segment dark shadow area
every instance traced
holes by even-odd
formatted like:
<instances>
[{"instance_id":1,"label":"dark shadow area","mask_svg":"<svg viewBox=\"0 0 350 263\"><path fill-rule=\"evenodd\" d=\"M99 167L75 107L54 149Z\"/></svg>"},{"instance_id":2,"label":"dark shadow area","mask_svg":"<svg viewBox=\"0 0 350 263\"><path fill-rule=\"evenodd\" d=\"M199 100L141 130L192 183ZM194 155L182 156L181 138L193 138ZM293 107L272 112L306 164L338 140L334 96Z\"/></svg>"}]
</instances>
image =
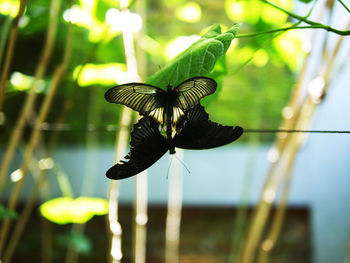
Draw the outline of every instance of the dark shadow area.
<instances>
[{"instance_id":1,"label":"dark shadow area","mask_svg":"<svg viewBox=\"0 0 350 263\"><path fill-rule=\"evenodd\" d=\"M237 209L232 207L187 207L183 207L181 226L180 253L180 263L186 263L199 262L204 263L227 262L232 245L233 226ZM52 232L46 232L51 236L44 239L52 241L52 262L64 262L69 242L74 242L74 247L81 252L78 261L82 263L97 262L107 262L107 258L109 246L105 217L101 216L95 217L86 224L84 235L72 234L71 229L72 225L56 225L47 221ZM282 228L282 232L275 248L271 254L269 262L287 263L291 262L310 263L312 257L310 227L310 213L307 207L292 207L287 210L286 217ZM147 226L147 262L154 263L164 263L165 247L165 236L166 206L152 206L148 208L149 220ZM47 219L42 219L37 209L30 220L13 258L12 262L41 262L42 222ZM133 210L132 206L121 205L119 215L123 231L122 242L123 256L122 263L133 262L132 256L133 224ZM251 208L249 214L253 213Z\"/></svg>"}]
</instances>

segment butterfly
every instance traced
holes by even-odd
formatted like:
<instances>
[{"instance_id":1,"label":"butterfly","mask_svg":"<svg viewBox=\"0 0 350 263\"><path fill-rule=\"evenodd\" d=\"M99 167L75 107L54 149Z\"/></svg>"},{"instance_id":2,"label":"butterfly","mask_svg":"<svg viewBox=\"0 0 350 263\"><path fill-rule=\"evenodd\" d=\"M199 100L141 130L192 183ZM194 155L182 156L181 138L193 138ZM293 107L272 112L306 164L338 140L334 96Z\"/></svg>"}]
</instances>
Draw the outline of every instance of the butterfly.
<instances>
[{"instance_id":1,"label":"butterfly","mask_svg":"<svg viewBox=\"0 0 350 263\"><path fill-rule=\"evenodd\" d=\"M185 117L182 121L180 130L174 137L166 138L161 134L158 128L159 124L150 116L146 116L140 119L133 127L133 131L131 132L130 151L125 158L126 161L123 160L113 166L106 172L106 176L111 179L124 179L135 175L150 167L162 157L168 150L170 154L175 154L175 147L194 150L207 149L213 148L225 145L234 141L242 135L243 131L242 127L223 126L209 120L209 116L201 105L197 104L196 106L186 112Z\"/></svg>"},{"instance_id":2,"label":"butterfly","mask_svg":"<svg viewBox=\"0 0 350 263\"><path fill-rule=\"evenodd\" d=\"M167 137L171 137L172 133L172 128L176 129L177 122L184 116L186 111L199 103L201 99L208 95L212 94L216 91L217 83L213 79L205 77L193 77L181 83L173 89L171 85L168 85L166 91L155 86L143 83L128 83L111 88L106 92L104 97L108 102L120 104L127 106L145 116L150 116L163 126L166 125L166 129Z\"/></svg>"}]
</instances>

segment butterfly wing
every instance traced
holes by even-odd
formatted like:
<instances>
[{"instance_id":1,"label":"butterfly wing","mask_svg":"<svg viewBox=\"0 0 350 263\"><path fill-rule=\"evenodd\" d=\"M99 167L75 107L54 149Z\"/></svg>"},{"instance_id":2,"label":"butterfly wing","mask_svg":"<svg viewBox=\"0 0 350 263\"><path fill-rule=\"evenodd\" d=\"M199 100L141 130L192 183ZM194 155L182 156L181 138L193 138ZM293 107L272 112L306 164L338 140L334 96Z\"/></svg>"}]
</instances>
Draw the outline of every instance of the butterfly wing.
<instances>
[{"instance_id":1,"label":"butterfly wing","mask_svg":"<svg viewBox=\"0 0 350 263\"><path fill-rule=\"evenodd\" d=\"M162 108L161 102L158 95L164 93L164 91L154 86L142 83L129 83L110 88L105 94L105 98L108 102L120 104L127 106L138 112L143 115L147 115L158 108Z\"/></svg>"},{"instance_id":2,"label":"butterfly wing","mask_svg":"<svg viewBox=\"0 0 350 263\"><path fill-rule=\"evenodd\" d=\"M134 126L131 135L130 147L130 151L125 158L127 161L122 161L116 164L107 171L106 176L111 179L122 179L130 177L135 175L143 171L148 168L152 165L164 155L168 149L167 143L164 137L159 133L157 125L155 125L151 117L142 117Z\"/></svg>"},{"instance_id":3,"label":"butterfly wing","mask_svg":"<svg viewBox=\"0 0 350 263\"><path fill-rule=\"evenodd\" d=\"M195 77L187 80L183 82L173 90L178 94L177 98L175 102L175 106L180 108L183 111L187 110L193 107L199 103L201 99L208 95L212 94L216 91L217 83L213 79L205 77Z\"/></svg>"},{"instance_id":4,"label":"butterfly wing","mask_svg":"<svg viewBox=\"0 0 350 263\"><path fill-rule=\"evenodd\" d=\"M243 132L243 128L238 126L234 127L230 126L224 126L214 122L208 120L208 115L202 106L198 104L197 106L187 112L187 120L183 124L183 126L179 133L174 136L174 145L179 148L196 150L203 149L208 149L217 147L225 145L230 143L236 140L241 136Z\"/></svg>"}]
</instances>

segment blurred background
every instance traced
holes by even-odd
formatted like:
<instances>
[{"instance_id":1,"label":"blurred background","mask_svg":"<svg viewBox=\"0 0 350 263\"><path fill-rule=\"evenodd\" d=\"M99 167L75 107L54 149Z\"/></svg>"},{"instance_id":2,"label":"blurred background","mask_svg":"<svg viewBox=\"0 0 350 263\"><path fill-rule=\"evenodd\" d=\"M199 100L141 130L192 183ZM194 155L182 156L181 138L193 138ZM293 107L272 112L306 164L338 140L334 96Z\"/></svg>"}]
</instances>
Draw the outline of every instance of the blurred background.
<instances>
[{"instance_id":1,"label":"blurred background","mask_svg":"<svg viewBox=\"0 0 350 263\"><path fill-rule=\"evenodd\" d=\"M30 1L2 0L0 4L0 161L0 262L164 262L168 263L217 262L311 262L315 263L350 262L350 161L350 135L345 133L282 133L260 131L280 129L350 131L349 106L350 91L349 36L350 16L349 3L338 0L275 0L271 2L264 0L187 1L125 0L34 0ZM202 101L212 121L231 126L239 125L247 130L238 141L221 148L199 151L177 150L176 157L165 155L147 171L122 181L112 181L105 177L106 170L127 154L132 126L137 120L137 114L120 105L106 103L104 93L115 85L134 81L144 82L157 72L161 71L178 55L208 32L227 31L239 22L240 27L225 54L218 58L210 76L218 82L217 92ZM164 79L163 90L171 80Z\"/></svg>"}]
</instances>

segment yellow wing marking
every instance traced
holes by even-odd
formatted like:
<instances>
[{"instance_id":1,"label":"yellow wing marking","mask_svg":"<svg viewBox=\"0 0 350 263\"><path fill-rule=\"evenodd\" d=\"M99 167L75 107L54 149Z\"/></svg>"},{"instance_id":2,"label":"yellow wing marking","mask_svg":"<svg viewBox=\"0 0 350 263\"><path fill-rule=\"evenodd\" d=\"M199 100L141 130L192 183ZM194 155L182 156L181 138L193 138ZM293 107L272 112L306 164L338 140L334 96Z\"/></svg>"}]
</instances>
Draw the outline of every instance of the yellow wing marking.
<instances>
[{"instance_id":1,"label":"yellow wing marking","mask_svg":"<svg viewBox=\"0 0 350 263\"><path fill-rule=\"evenodd\" d=\"M177 107L173 107L173 125L174 127L176 123L184 113L181 109L182 108Z\"/></svg>"},{"instance_id":2,"label":"yellow wing marking","mask_svg":"<svg viewBox=\"0 0 350 263\"><path fill-rule=\"evenodd\" d=\"M164 110L164 108L160 107L161 108L157 108L150 112L149 115L151 116L161 124L164 124L163 114Z\"/></svg>"}]
</instances>

